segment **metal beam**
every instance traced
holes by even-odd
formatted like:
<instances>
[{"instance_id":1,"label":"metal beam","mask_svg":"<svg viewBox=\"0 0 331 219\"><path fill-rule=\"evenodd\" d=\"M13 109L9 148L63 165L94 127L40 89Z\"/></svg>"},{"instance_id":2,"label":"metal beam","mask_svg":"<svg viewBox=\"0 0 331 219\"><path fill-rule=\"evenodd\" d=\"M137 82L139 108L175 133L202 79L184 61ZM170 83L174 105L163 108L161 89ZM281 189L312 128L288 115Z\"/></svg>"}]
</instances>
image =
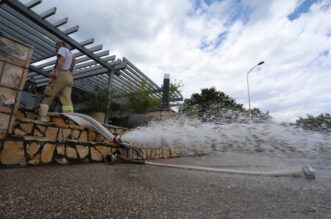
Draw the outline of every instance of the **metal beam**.
<instances>
[{"instance_id":1,"label":"metal beam","mask_svg":"<svg viewBox=\"0 0 331 219\"><path fill-rule=\"evenodd\" d=\"M68 30L66 30L62 32L66 35L69 35L73 33L78 31L79 29L79 25L76 25L72 27L67 29Z\"/></svg>"},{"instance_id":2,"label":"metal beam","mask_svg":"<svg viewBox=\"0 0 331 219\"><path fill-rule=\"evenodd\" d=\"M56 63L56 60L51 60L53 61L48 61L48 62L35 66L38 68L42 68ZM89 49L89 51L94 52L102 49L102 45L98 45L96 46L95 46ZM73 54L77 57L76 58L85 54L81 52L78 52ZM55 56L55 55L56 54L52 55Z\"/></svg>"},{"instance_id":3,"label":"metal beam","mask_svg":"<svg viewBox=\"0 0 331 219\"><path fill-rule=\"evenodd\" d=\"M52 25L57 28L60 26L61 26L67 23L68 21L68 17L64 17L66 18L63 18L53 23Z\"/></svg>"},{"instance_id":4,"label":"metal beam","mask_svg":"<svg viewBox=\"0 0 331 219\"><path fill-rule=\"evenodd\" d=\"M58 8L54 7L38 15L43 19L45 19L55 14L57 9Z\"/></svg>"},{"instance_id":5,"label":"metal beam","mask_svg":"<svg viewBox=\"0 0 331 219\"><path fill-rule=\"evenodd\" d=\"M26 7L30 9L34 7L42 2L42 0L32 0L24 5L26 6Z\"/></svg>"},{"instance_id":6,"label":"metal beam","mask_svg":"<svg viewBox=\"0 0 331 219\"><path fill-rule=\"evenodd\" d=\"M53 26L45 20L42 19L39 15L25 7L22 3L17 0L4 0L5 3L13 8L28 18L32 21L44 28L46 30L53 34L61 40L65 42L69 45L77 49L85 54L102 65L102 66L111 71L114 71L115 69L107 63L102 60L94 54L92 53L87 49L82 46L77 42L71 38L67 36L59 30Z\"/></svg>"}]
</instances>

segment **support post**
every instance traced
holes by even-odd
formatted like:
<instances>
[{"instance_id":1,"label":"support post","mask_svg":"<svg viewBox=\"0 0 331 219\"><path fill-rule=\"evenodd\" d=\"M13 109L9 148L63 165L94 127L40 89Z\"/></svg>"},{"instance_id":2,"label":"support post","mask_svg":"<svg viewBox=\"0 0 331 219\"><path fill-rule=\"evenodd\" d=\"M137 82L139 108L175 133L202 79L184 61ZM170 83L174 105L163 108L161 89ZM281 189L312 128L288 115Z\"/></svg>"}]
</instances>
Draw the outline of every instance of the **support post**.
<instances>
[{"instance_id":1,"label":"support post","mask_svg":"<svg viewBox=\"0 0 331 219\"><path fill-rule=\"evenodd\" d=\"M169 108L169 98L170 82L170 74L164 74L163 88L162 103L162 109L164 110L168 110Z\"/></svg>"},{"instance_id":2,"label":"support post","mask_svg":"<svg viewBox=\"0 0 331 219\"><path fill-rule=\"evenodd\" d=\"M113 82L113 71L110 71L108 74L107 91L108 92L107 95L107 102L104 104L107 104L107 108L106 108L104 124L108 125L109 116L111 107L111 94Z\"/></svg>"}]
</instances>

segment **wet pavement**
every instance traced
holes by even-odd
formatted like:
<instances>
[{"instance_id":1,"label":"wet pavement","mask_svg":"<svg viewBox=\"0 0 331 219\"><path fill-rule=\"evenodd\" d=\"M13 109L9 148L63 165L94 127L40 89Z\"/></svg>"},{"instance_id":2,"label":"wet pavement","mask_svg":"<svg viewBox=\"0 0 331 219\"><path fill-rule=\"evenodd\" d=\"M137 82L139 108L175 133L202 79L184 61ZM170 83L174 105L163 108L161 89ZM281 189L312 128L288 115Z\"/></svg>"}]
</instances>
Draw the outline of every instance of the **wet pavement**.
<instances>
[{"instance_id":1,"label":"wet pavement","mask_svg":"<svg viewBox=\"0 0 331 219\"><path fill-rule=\"evenodd\" d=\"M276 177L237 175L169 168L146 165L121 164L107 165L100 163L77 164L65 166L53 165L22 168L0 168L0 218L331 218L331 179L330 175L331 165L327 157L319 157L309 158L298 155L288 156L274 156L273 154L224 152L206 156L179 158L157 161L164 163L180 164L250 170L277 170L291 168L300 168L302 164L309 164L315 168L317 180L308 180L303 177Z\"/></svg>"}]
</instances>

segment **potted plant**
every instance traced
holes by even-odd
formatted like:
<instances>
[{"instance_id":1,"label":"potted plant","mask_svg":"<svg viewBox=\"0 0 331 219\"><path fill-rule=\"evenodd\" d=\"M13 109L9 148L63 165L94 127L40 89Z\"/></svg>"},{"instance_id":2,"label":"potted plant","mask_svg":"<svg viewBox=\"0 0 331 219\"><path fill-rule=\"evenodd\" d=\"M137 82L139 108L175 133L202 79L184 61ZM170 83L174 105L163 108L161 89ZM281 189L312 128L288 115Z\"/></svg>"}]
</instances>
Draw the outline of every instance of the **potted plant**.
<instances>
[{"instance_id":1,"label":"potted plant","mask_svg":"<svg viewBox=\"0 0 331 219\"><path fill-rule=\"evenodd\" d=\"M80 95L80 99L82 103L82 109L80 110L82 113L86 113L90 115L90 116L98 121L103 124L104 122L106 113L110 114L111 110L110 101L111 94L109 93L107 89L101 88L98 85L95 90L95 93L85 93Z\"/></svg>"},{"instance_id":2,"label":"potted plant","mask_svg":"<svg viewBox=\"0 0 331 219\"><path fill-rule=\"evenodd\" d=\"M161 99L153 97L152 94L151 96L152 92L146 85L147 84L143 82L140 86L138 91L129 93L128 98L129 105L130 109L135 113L129 116L128 123L129 128L133 128L137 126L143 125L147 123L147 113L158 108L160 108L159 107L161 103Z\"/></svg>"}]
</instances>

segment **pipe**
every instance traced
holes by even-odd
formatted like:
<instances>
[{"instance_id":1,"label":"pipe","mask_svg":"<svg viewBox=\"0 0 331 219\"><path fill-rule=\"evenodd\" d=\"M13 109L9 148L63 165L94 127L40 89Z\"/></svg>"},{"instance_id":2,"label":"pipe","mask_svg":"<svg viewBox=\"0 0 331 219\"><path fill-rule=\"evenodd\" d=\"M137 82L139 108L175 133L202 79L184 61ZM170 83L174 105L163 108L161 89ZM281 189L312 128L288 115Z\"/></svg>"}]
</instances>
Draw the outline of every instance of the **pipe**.
<instances>
[{"instance_id":1,"label":"pipe","mask_svg":"<svg viewBox=\"0 0 331 219\"><path fill-rule=\"evenodd\" d=\"M153 165L156 166L175 168L194 170L224 173L233 174L252 175L271 176L277 177L282 176L290 176L299 177L303 175L308 179L315 179L315 171L311 166L307 165L303 166L300 170L285 170L265 172L251 171L242 170L226 169L218 168L204 167L185 165L180 165L157 163L153 162L145 161L145 156L143 150L135 147L121 140L121 136L117 135L118 136L114 135L100 123L92 118L86 115L77 113L67 113L63 114L68 117L80 125L94 130L103 135L105 138L114 143L116 143L125 148L130 149L141 159L136 160L130 159L120 155L110 153L105 155L104 158L106 164L111 164L119 160L132 163Z\"/></svg>"}]
</instances>

